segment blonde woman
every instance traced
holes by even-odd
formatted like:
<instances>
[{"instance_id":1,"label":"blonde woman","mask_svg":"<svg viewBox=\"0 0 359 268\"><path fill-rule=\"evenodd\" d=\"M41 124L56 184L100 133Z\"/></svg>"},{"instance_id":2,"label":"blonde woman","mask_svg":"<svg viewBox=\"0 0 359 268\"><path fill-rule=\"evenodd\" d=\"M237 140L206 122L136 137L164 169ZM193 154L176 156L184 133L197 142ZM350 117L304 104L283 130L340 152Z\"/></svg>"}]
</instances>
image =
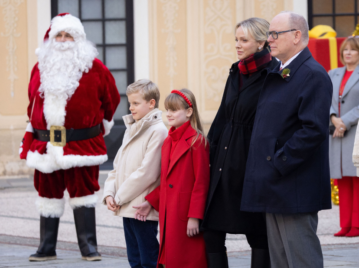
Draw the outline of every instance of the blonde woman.
<instances>
[{"instance_id":1,"label":"blonde woman","mask_svg":"<svg viewBox=\"0 0 359 268\"><path fill-rule=\"evenodd\" d=\"M266 33L269 29L269 24L266 20L258 18L251 18L237 24L235 30L235 47L239 61L235 62L230 69L221 104L208 135L210 146L210 157L211 169L210 186L205 215L202 226L206 244L207 258L209 267L228 267L225 243L226 233L237 234L245 234L248 242L252 249L252 268L270 267L265 217L264 213L254 213L244 212L240 210L245 171L252 130L256 113L257 103L268 69L272 69L279 63L270 56L270 50L268 46Z\"/></svg>"},{"instance_id":2,"label":"blonde woman","mask_svg":"<svg viewBox=\"0 0 359 268\"><path fill-rule=\"evenodd\" d=\"M359 179L357 176L356 169L352 161L352 155L355 136L359 115L358 111L359 107L359 38L355 37L350 37L342 43L340 50L341 61L346 66L331 70L329 73L333 86L333 94L332 103L330 111L331 117L330 128L332 131L330 138L329 156L330 160L330 172L331 178L338 179L339 194L340 222L341 230L334 235L350 237L359 236ZM358 158L354 156L354 161ZM356 150L353 154L356 155Z\"/></svg>"}]
</instances>

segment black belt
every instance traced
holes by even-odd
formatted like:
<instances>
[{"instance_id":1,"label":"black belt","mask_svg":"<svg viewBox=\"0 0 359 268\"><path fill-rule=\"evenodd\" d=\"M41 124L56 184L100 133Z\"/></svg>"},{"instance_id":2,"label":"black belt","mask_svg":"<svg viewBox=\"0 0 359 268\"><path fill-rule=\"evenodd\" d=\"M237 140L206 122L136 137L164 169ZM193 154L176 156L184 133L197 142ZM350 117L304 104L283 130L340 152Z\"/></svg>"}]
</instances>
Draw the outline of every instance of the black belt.
<instances>
[{"instance_id":1,"label":"black belt","mask_svg":"<svg viewBox=\"0 0 359 268\"><path fill-rule=\"evenodd\" d=\"M84 140L96 137L101 133L101 125L99 124L93 127L81 129L66 129L61 126L51 126L50 130L44 130L34 129L34 138L40 141L49 142L55 146L61 146L61 147L65 146L67 142L74 141Z\"/></svg>"}]
</instances>

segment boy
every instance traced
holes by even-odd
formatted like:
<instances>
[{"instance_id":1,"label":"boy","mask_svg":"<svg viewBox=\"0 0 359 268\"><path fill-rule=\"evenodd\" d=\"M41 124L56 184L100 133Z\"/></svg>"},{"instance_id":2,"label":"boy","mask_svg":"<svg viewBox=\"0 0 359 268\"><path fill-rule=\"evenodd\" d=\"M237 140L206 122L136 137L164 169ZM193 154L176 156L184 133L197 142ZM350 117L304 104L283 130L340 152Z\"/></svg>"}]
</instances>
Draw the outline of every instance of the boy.
<instances>
[{"instance_id":1,"label":"boy","mask_svg":"<svg viewBox=\"0 0 359 268\"><path fill-rule=\"evenodd\" d=\"M117 216L123 217L123 226L124 228L128 259L131 267L151 267L155 268L157 264L159 246L157 238L158 218L158 212L152 209L145 222L139 221L134 218L136 210L132 207L142 204L145 200L144 197L158 186L160 181L161 146L167 136L168 131L162 120L162 113L158 108L158 103L160 98L160 94L156 84L146 79L141 79L128 86L126 93L129 101L131 114L124 116L123 119L127 129L124 135L123 142L118 152L114 161L114 169L109 174L104 186L104 194L103 201L109 210L114 211Z\"/></svg>"}]
</instances>

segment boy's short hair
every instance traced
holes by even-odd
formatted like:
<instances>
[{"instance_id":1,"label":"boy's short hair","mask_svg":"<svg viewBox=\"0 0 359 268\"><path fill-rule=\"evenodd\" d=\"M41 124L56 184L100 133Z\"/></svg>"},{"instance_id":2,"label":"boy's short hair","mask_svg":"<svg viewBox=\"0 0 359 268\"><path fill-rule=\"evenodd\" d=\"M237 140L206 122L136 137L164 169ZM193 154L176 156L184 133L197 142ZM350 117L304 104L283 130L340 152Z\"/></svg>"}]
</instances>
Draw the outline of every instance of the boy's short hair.
<instances>
[{"instance_id":1,"label":"boy's short hair","mask_svg":"<svg viewBox=\"0 0 359 268\"><path fill-rule=\"evenodd\" d=\"M151 81L147 79L141 79L131 84L127 87L126 94L127 96L131 94L140 92L143 96L143 97L147 102L154 98L155 102L155 108L158 108L159 104L160 94L159 90L156 84Z\"/></svg>"}]
</instances>

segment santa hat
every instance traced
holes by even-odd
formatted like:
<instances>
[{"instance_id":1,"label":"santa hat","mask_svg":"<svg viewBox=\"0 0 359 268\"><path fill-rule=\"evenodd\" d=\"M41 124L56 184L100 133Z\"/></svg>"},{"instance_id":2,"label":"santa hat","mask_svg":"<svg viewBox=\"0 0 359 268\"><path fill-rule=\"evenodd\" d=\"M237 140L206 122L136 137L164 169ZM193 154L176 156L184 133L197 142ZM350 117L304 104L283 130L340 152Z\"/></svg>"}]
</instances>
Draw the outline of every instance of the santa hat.
<instances>
[{"instance_id":1,"label":"santa hat","mask_svg":"<svg viewBox=\"0 0 359 268\"><path fill-rule=\"evenodd\" d=\"M84 28L80 20L77 18L68 13L61 13L52 19L51 24L45 35L44 40L45 41L54 38L59 32L64 31L70 34L75 40L82 39L86 39L86 35L84 29Z\"/></svg>"}]
</instances>

